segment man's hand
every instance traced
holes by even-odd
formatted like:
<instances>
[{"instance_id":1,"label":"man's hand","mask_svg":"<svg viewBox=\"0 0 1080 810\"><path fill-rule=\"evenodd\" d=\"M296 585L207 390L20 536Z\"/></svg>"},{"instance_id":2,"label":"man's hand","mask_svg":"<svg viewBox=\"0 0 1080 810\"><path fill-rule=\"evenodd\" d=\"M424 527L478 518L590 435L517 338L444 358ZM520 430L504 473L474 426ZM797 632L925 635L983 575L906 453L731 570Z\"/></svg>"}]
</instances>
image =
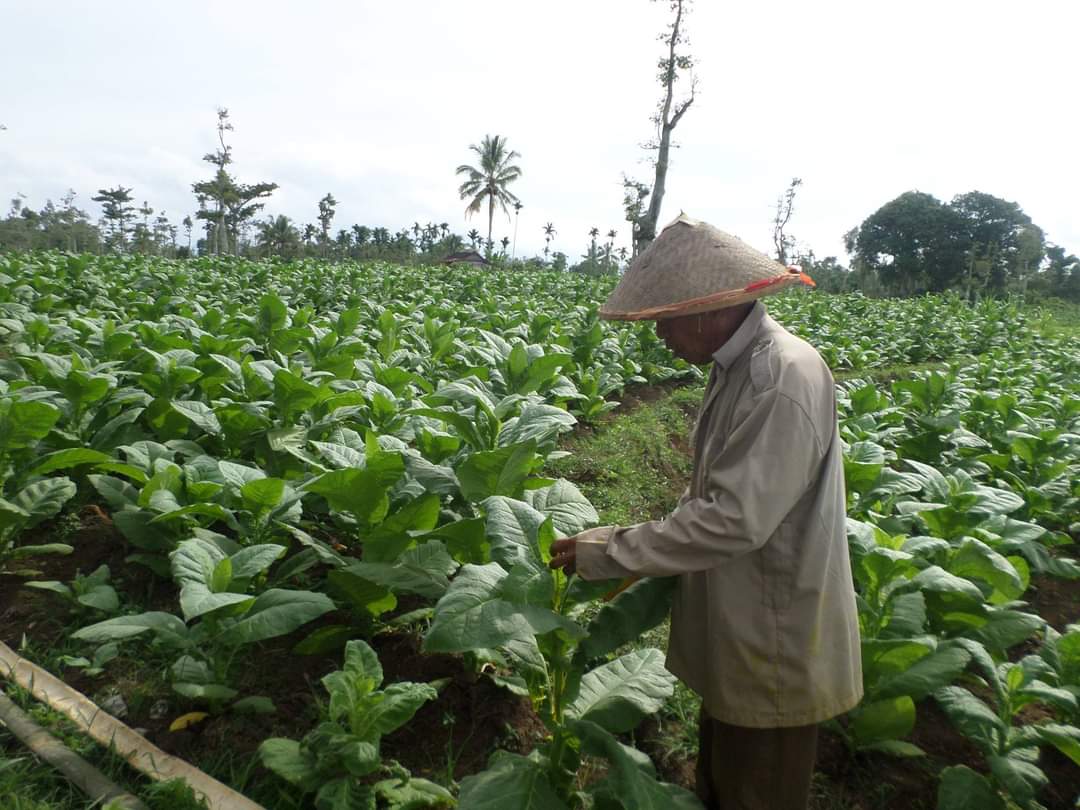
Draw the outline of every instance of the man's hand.
<instances>
[{"instance_id":1,"label":"man's hand","mask_svg":"<svg viewBox=\"0 0 1080 810\"><path fill-rule=\"evenodd\" d=\"M555 569L562 568L567 576L574 575L576 568L576 557L577 535L571 537L554 541L551 546L552 559L549 564L550 568Z\"/></svg>"}]
</instances>

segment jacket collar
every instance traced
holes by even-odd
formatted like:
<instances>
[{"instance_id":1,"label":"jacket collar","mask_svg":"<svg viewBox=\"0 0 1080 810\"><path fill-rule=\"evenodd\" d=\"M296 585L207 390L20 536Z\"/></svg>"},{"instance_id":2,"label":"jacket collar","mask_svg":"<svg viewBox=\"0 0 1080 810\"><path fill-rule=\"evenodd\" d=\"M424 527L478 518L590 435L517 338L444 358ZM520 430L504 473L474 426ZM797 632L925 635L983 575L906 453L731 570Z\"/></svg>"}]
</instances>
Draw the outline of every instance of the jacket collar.
<instances>
[{"instance_id":1,"label":"jacket collar","mask_svg":"<svg viewBox=\"0 0 1080 810\"><path fill-rule=\"evenodd\" d=\"M755 301L752 308L736 331L713 355L716 364L725 371L745 352L756 336L766 316L765 306L759 301Z\"/></svg>"}]
</instances>

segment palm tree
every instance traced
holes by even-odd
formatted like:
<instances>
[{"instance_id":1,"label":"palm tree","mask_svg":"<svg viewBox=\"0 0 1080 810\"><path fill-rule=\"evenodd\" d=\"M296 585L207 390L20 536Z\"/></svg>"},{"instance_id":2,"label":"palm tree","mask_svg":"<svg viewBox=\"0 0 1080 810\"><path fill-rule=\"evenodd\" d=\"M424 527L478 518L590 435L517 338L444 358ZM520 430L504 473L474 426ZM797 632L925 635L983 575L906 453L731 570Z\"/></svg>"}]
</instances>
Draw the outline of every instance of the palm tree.
<instances>
[{"instance_id":1,"label":"palm tree","mask_svg":"<svg viewBox=\"0 0 1080 810\"><path fill-rule=\"evenodd\" d=\"M589 252L589 259L593 262L595 262L597 257L596 246L596 239L599 234L599 229L594 226L589 231L589 235L591 240Z\"/></svg>"},{"instance_id":2,"label":"palm tree","mask_svg":"<svg viewBox=\"0 0 1080 810\"><path fill-rule=\"evenodd\" d=\"M476 248L478 240L480 239L481 234L474 228L469 231L467 235L474 249Z\"/></svg>"},{"instance_id":3,"label":"palm tree","mask_svg":"<svg viewBox=\"0 0 1080 810\"><path fill-rule=\"evenodd\" d=\"M515 211L514 226L513 249L513 257L516 257L516 241L519 217L521 208L523 207L520 201L516 201L513 206Z\"/></svg>"},{"instance_id":4,"label":"palm tree","mask_svg":"<svg viewBox=\"0 0 1080 810\"><path fill-rule=\"evenodd\" d=\"M520 202L517 197L506 188L522 175L521 168L511 162L521 156L518 152L507 149L506 139L501 136L486 135L480 145L473 144L468 147L479 157L479 168L465 164L458 166L455 174L468 176L458 189L461 199L471 198L466 209L466 216L479 212L486 199L488 206L488 243L492 244L493 219L496 203L509 216L508 205Z\"/></svg>"},{"instance_id":5,"label":"palm tree","mask_svg":"<svg viewBox=\"0 0 1080 810\"><path fill-rule=\"evenodd\" d=\"M503 251L503 255L505 256L511 241L509 237L504 236L500 241Z\"/></svg>"},{"instance_id":6,"label":"palm tree","mask_svg":"<svg viewBox=\"0 0 1080 810\"><path fill-rule=\"evenodd\" d=\"M608 241L605 247L605 264L610 265L611 255L613 248L613 244L617 234L616 229L610 229L607 234Z\"/></svg>"},{"instance_id":7,"label":"palm tree","mask_svg":"<svg viewBox=\"0 0 1080 810\"><path fill-rule=\"evenodd\" d=\"M546 259L550 249L550 243L556 233L556 230L551 222L549 222L544 225L543 230L545 238L545 246L544 253Z\"/></svg>"}]
</instances>

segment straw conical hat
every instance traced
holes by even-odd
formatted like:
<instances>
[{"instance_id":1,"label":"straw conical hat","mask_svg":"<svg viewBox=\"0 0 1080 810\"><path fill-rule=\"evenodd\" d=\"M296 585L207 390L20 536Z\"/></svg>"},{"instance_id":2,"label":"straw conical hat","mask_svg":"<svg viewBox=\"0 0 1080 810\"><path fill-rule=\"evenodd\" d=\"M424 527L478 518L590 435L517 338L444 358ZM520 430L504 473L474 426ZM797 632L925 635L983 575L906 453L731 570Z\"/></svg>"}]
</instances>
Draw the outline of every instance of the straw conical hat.
<instances>
[{"instance_id":1,"label":"straw conical hat","mask_svg":"<svg viewBox=\"0 0 1080 810\"><path fill-rule=\"evenodd\" d=\"M599 312L602 318L614 320L638 320L659 319L706 312L750 301L779 291L793 284L803 283L813 286L813 282L797 267L785 267L736 238L705 223L680 214L633 262Z\"/></svg>"}]
</instances>

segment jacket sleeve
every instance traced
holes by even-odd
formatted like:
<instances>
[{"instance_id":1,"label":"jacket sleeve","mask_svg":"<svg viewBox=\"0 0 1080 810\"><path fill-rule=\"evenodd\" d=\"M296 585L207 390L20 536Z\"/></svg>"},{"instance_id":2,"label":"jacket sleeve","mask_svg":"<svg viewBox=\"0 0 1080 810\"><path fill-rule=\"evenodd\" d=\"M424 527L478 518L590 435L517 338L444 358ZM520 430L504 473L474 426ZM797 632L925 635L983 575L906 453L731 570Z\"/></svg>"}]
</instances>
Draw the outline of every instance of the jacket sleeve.
<instances>
[{"instance_id":1,"label":"jacket sleeve","mask_svg":"<svg viewBox=\"0 0 1080 810\"><path fill-rule=\"evenodd\" d=\"M667 576L710 569L763 546L818 476L825 451L810 419L801 404L773 387L756 396L746 417L731 431L722 447L707 447L703 457L707 462L706 497L686 499L666 520L646 522L611 532L601 547L596 537L578 547L578 571L587 579L624 575ZM723 441L723 437L710 437L710 441Z\"/></svg>"}]
</instances>

